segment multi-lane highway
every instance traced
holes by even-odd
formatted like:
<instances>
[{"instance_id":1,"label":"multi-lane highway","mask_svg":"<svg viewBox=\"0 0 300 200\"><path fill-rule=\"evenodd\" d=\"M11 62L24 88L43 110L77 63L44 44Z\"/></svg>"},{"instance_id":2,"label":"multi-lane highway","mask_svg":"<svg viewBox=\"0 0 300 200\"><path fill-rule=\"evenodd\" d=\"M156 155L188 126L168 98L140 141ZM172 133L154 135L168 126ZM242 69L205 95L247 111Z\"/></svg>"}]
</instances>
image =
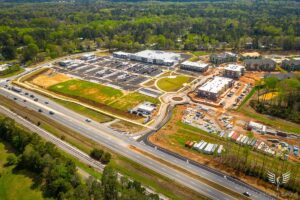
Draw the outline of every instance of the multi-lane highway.
<instances>
[{"instance_id":1,"label":"multi-lane highway","mask_svg":"<svg viewBox=\"0 0 300 200\"><path fill-rule=\"evenodd\" d=\"M20 94L4 88L0 88L0 94L15 101L19 104L35 111L42 110L41 113L54 120L103 145L122 155L127 157L163 175L176 181L181 184L209 197L213 199L234 199L234 198L198 180L191 177L186 174L171 167L165 165L144 155L138 153L129 148L130 145L134 146L147 152L176 166L187 170L197 175L205 178L231 190L241 194L246 191L250 193L252 199L273 199L270 196L245 184L227 178L220 174L214 173L209 170L200 167L196 165L190 164L183 160L152 147L146 145L138 142L116 132L96 122L86 122L86 118L74 112L63 107L47 98L37 94L34 94L35 98L39 98L37 102L28 96L34 92L23 90ZM54 114L52 115L48 114L51 110ZM23 102L25 98L27 102Z\"/></svg>"}]
</instances>

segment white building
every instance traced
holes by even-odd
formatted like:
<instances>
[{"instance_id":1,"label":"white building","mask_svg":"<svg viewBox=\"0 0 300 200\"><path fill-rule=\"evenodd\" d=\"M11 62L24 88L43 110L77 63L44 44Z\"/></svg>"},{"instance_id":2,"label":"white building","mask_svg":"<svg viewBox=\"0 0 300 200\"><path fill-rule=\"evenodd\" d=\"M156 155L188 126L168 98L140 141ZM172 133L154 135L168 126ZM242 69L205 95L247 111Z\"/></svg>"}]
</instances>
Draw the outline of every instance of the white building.
<instances>
[{"instance_id":1,"label":"white building","mask_svg":"<svg viewBox=\"0 0 300 200\"><path fill-rule=\"evenodd\" d=\"M251 121L248 123L248 127L250 130L254 130L260 133L265 134L266 132L267 127L265 125L255 122Z\"/></svg>"},{"instance_id":2,"label":"white building","mask_svg":"<svg viewBox=\"0 0 300 200\"><path fill-rule=\"evenodd\" d=\"M85 61L93 59L96 57L94 54L90 53L91 54L84 54L81 58L81 60L87 60Z\"/></svg>"},{"instance_id":3,"label":"white building","mask_svg":"<svg viewBox=\"0 0 300 200\"><path fill-rule=\"evenodd\" d=\"M160 51L154 50L144 50L130 55L130 59L133 60L149 63L154 64L171 66L178 62L179 61L181 57L180 54L175 53L171 52Z\"/></svg>"},{"instance_id":4,"label":"white building","mask_svg":"<svg viewBox=\"0 0 300 200\"><path fill-rule=\"evenodd\" d=\"M113 52L113 56L118 58L129 59L131 55L131 53L123 52L124 51L119 51L117 52Z\"/></svg>"},{"instance_id":5,"label":"white building","mask_svg":"<svg viewBox=\"0 0 300 200\"><path fill-rule=\"evenodd\" d=\"M229 64L225 67L224 76L231 78L238 78L243 75L244 75L245 69L245 67L241 65L235 64Z\"/></svg>"},{"instance_id":6,"label":"white building","mask_svg":"<svg viewBox=\"0 0 300 200\"><path fill-rule=\"evenodd\" d=\"M1 65L0 66L0 71L5 71L3 70L9 69L7 68L11 65L7 64L3 64Z\"/></svg>"},{"instance_id":7,"label":"white building","mask_svg":"<svg viewBox=\"0 0 300 200\"><path fill-rule=\"evenodd\" d=\"M181 69L193 71L200 72L204 72L208 69L209 65L210 64L204 63L194 62L188 61L184 61L186 62L182 62L180 66Z\"/></svg>"},{"instance_id":8,"label":"white building","mask_svg":"<svg viewBox=\"0 0 300 200\"><path fill-rule=\"evenodd\" d=\"M201 86L198 89L198 96L210 99L215 100L225 91L230 87L233 85L233 79L222 77L214 77L214 78L209 80Z\"/></svg>"},{"instance_id":9,"label":"white building","mask_svg":"<svg viewBox=\"0 0 300 200\"><path fill-rule=\"evenodd\" d=\"M149 115L156 109L156 105L152 103L148 102L144 102L140 104L137 106L137 111L147 115Z\"/></svg>"}]
</instances>

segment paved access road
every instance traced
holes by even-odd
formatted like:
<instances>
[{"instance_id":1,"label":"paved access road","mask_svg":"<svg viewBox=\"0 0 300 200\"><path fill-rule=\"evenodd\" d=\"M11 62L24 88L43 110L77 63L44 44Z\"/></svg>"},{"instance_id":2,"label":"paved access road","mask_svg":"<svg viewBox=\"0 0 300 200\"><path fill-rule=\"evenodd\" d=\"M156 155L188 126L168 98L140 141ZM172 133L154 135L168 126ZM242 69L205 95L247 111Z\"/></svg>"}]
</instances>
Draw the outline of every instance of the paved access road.
<instances>
[{"instance_id":1,"label":"paved access road","mask_svg":"<svg viewBox=\"0 0 300 200\"><path fill-rule=\"evenodd\" d=\"M272 199L272 197L266 195L262 192L254 190L246 185L240 184L213 173L207 170L194 165L189 164L178 158L133 140L102 125L93 121L89 123L85 121L86 118L78 114L59 105L45 97L35 94L34 95L38 100L37 102L23 93L27 92L32 95L34 92L23 90L20 94L4 88L0 88L0 94L11 99L16 99L15 101L19 104L27 107L35 111L42 110L44 115L54 120L103 145L122 155L127 157L134 161L143 165L169 178L210 198L215 199L232 199L234 198L193 178L181 172L174 169L149 158L130 149L129 145L134 146L154 155L159 158L169 162L179 167L187 170L239 193L242 193L246 191L250 193L252 199ZM49 111L55 112L50 116ZM23 102L25 98L27 102Z\"/></svg>"}]
</instances>

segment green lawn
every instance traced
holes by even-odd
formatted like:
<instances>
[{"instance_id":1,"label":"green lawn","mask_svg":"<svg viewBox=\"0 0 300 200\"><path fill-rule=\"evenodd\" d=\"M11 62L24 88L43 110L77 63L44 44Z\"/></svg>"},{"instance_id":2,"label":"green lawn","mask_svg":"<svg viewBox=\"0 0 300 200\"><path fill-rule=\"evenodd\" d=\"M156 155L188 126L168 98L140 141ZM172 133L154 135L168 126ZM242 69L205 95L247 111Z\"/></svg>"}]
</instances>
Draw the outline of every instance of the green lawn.
<instances>
[{"instance_id":1,"label":"green lawn","mask_svg":"<svg viewBox=\"0 0 300 200\"><path fill-rule=\"evenodd\" d=\"M146 101L156 104L159 104L160 101L156 98L151 97L137 92L135 92L124 96L119 99L111 104L109 105L112 107L125 111L134 107L140 103Z\"/></svg>"},{"instance_id":2,"label":"green lawn","mask_svg":"<svg viewBox=\"0 0 300 200\"><path fill-rule=\"evenodd\" d=\"M75 79L73 80L69 80L49 87L48 89L52 91L76 98L77 97L82 98L96 102L104 104L107 104L122 96L123 94L121 90L115 89L114 88L102 85L87 81Z\"/></svg>"},{"instance_id":3,"label":"green lawn","mask_svg":"<svg viewBox=\"0 0 300 200\"><path fill-rule=\"evenodd\" d=\"M37 188L32 188L34 183L33 182L33 178L32 180L33 175L23 170L19 171L13 170L14 166L10 166L10 167L5 166L7 156L11 153L6 149L6 146L2 143L0 143L0 170L1 174L0 181L0 199L3 200L39 200L43 199L42 192Z\"/></svg>"},{"instance_id":4,"label":"green lawn","mask_svg":"<svg viewBox=\"0 0 300 200\"><path fill-rule=\"evenodd\" d=\"M157 85L161 90L168 92L176 91L182 87L184 83L191 81L191 78L186 76L180 75L173 78L168 77L158 80Z\"/></svg>"},{"instance_id":5,"label":"green lawn","mask_svg":"<svg viewBox=\"0 0 300 200\"><path fill-rule=\"evenodd\" d=\"M75 103L70 102L57 99L53 99L53 100L67 108L68 108L83 115L100 123L103 123L108 122L113 120L114 118L111 117L103 114L99 112L93 110L80 105Z\"/></svg>"},{"instance_id":6,"label":"green lawn","mask_svg":"<svg viewBox=\"0 0 300 200\"><path fill-rule=\"evenodd\" d=\"M207 52L203 51L196 51L192 52L193 55L198 56L203 56L209 54Z\"/></svg>"},{"instance_id":7,"label":"green lawn","mask_svg":"<svg viewBox=\"0 0 300 200\"><path fill-rule=\"evenodd\" d=\"M20 68L20 70L7 74L3 75L0 75L0 78L6 78L17 75L25 71L23 68Z\"/></svg>"}]
</instances>

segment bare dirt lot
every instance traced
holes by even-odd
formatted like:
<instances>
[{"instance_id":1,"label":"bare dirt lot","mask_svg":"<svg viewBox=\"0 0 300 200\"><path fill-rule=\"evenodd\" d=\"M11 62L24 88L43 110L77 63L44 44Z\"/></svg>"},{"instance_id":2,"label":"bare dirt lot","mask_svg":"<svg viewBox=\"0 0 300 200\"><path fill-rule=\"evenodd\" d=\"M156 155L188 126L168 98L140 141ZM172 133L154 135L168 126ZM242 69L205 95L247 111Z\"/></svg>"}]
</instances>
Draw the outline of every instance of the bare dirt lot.
<instances>
[{"instance_id":1,"label":"bare dirt lot","mask_svg":"<svg viewBox=\"0 0 300 200\"><path fill-rule=\"evenodd\" d=\"M255 82L261 79L263 76L265 72L254 72L248 71L250 72L246 72L245 75L240 77L240 81L246 83L248 83L252 85L255 85Z\"/></svg>"},{"instance_id":2,"label":"bare dirt lot","mask_svg":"<svg viewBox=\"0 0 300 200\"><path fill-rule=\"evenodd\" d=\"M64 74L55 72L51 69L50 69L36 77L32 80L31 81L32 83L41 87L46 88L59 83L67 81L71 79L73 79L72 78Z\"/></svg>"},{"instance_id":3,"label":"bare dirt lot","mask_svg":"<svg viewBox=\"0 0 300 200\"><path fill-rule=\"evenodd\" d=\"M184 143L188 140L193 141L199 141L201 138L209 142L211 138L206 135L201 133L202 132L188 130L179 124L182 117L182 115L186 108L186 106L178 106L175 111L173 115L171 120L167 123L165 127L164 127L155 134L150 137L150 141L155 144L162 147L170 150L179 154L187 157L198 162L209 166L221 171L225 172L230 175L237 176L242 180L261 189L269 192L274 194L274 190L270 189L273 187L271 185L257 178L245 175L240 173L236 174L237 172L230 168L225 166L218 162L218 158L213 157L205 155L184 147Z\"/></svg>"}]
</instances>

